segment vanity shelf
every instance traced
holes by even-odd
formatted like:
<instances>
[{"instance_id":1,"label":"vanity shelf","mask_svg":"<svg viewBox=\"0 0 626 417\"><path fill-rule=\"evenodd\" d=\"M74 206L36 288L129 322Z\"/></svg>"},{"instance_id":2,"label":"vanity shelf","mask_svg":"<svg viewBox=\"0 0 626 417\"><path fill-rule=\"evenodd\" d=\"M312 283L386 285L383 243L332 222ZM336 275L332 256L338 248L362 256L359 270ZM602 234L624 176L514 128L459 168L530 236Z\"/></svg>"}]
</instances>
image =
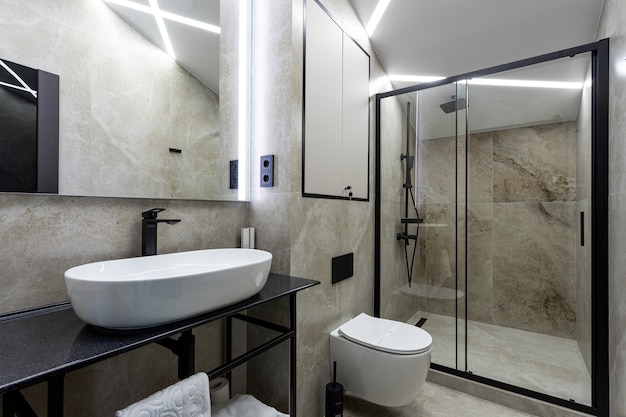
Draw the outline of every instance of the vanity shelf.
<instances>
[{"instance_id":1,"label":"vanity shelf","mask_svg":"<svg viewBox=\"0 0 626 417\"><path fill-rule=\"evenodd\" d=\"M233 318L279 331L280 335L260 346L236 358L230 359L231 348L227 349L227 362L217 369L207 372L210 378L227 373L237 366L285 341L290 339L290 416L295 417L296 360L296 295L298 291L317 285L319 281L276 274L270 274L264 288L256 295L242 302L187 319L156 327L136 331L108 332L97 329L79 319L68 303L0 316L0 392L3 396L3 417L17 416L35 416L19 390L44 381L48 382L48 416L63 417L63 378L69 372L155 342L169 348L179 356L179 379L194 374L194 351L193 328L220 319L227 319L227 344L230 348L230 326ZM245 310L288 295L291 322L288 328L239 314ZM182 335L177 339L170 339L176 335Z\"/></svg>"}]
</instances>

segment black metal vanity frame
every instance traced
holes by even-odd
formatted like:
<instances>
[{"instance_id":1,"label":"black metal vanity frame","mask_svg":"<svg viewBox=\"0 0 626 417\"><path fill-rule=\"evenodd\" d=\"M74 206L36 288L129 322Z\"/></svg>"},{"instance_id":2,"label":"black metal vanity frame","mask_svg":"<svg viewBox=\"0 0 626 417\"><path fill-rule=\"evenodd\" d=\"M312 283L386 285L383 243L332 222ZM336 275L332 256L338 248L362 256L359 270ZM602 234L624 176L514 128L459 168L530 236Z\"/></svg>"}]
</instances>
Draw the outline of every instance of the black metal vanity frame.
<instances>
[{"instance_id":1,"label":"black metal vanity frame","mask_svg":"<svg viewBox=\"0 0 626 417\"><path fill-rule=\"evenodd\" d=\"M226 319L226 342L225 363L212 371L207 372L209 379L228 373L238 366L286 341L290 341L289 368L290 416L296 417L296 295L298 291L317 285L318 281L275 274L270 274L264 288L256 295L242 302L200 315L161 326L135 331L105 331L84 323L76 316L69 302L0 316L0 392L3 396L2 417L37 417L35 413L19 390L46 381L48 389L48 417L62 417L64 412L64 378L67 373L152 343L157 343L169 349L178 356L178 377L182 379L195 373L195 337L192 333L193 328L220 319ZM232 322L233 318L279 332L278 336L237 357L232 358ZM282 326L242 314L244 310L287 296L289 297L289 327ZM178 340L170 338L179 334Z\"/></svg>"}]
</instances>

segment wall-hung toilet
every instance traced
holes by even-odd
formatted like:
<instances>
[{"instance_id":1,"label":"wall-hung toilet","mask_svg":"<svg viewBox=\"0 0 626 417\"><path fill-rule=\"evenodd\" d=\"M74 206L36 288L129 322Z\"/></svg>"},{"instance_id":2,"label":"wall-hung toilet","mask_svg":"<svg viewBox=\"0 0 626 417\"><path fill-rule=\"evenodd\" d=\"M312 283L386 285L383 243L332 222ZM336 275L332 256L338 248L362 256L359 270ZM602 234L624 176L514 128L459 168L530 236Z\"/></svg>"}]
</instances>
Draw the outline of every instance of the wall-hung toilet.
<instances>
[{"instance_id":1,"label":"wall-hung toilet","mask_svg":"<svg viewBox=\"0 0 626 417\"><path fill-rule=\"evenodd\" d=\"M343 385L345 390L370 402L385 406L401 406L410 403L416 396L419 389L425 381L430 365L432 338L424 329L404 323L375 317L363 313L337 328L330 335L330 364L337 363L337 381Z\"/></svg>"}]
</instances>

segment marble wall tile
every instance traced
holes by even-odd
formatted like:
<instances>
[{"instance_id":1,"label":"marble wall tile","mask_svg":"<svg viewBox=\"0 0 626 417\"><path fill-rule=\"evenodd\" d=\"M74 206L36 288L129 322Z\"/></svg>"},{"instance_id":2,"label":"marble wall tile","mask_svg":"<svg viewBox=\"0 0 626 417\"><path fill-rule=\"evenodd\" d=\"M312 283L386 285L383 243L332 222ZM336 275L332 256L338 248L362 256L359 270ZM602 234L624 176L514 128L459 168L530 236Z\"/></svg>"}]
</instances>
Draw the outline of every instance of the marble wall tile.
<instances>
[{"instance_id":1,"label":"marble wall tile","mask_svg":"<svg viewBox=\"0 0 626 417\"><path fill-rule=\"evenodd\" d=\"M419 177L418 191L419 199L419 203L449 203L457 201L455 185L456 181L456 142L454 138L442 138L432 140L420 141L419 146L419 159L418 163Z\"/></svg>"},{"instance_id":2,"label":"marble wall tile","mask_svg":"<svg viewBox=\"0 0 626 417\"><path fill-rule=\"evenodd\" d=\"M574 338L576 304L575 303L575 249L574 244L575 203L494 203L493 241L493 273L494 323L507 326L565 337Z\"/></svg>"},{"instance_id":3,"label":"marble wall tile","mask_svg":"<svg viewBox=\"0 0 626 417\"><path fill-rule=\"evenodd\" d=\"M528 245L522 236L532 236L536 227L530 220L550 218L554 214L549 212L558 206L557 224L566 225L561 234L542 235L545 252L542 256L546 262L557 265L550 274L559 275L552 299L564 298L568 309L564 310L558 304L542 306L537 302L524 304L525 308L538 312L534 322L542 315L544 323L537 325L536 331L557 332L563 322L568 323L566 334L572 337L571 326L575 321L575 312L568 310L575 306L574 267L575 207L568 203L564 207L544 202L555 201L575 202L575 182L576 129L575 122L472 134L469 139L468 172L464 171L464 145L452 137L420 142L420 177L418 188L426 223L443 223L451 225L448 232L424 230L421 234L423 250L420 259L424 282L466 291L470 319L527 329L531 321L526 319L521 305L512 305L506 294L514 289L520 290L526 286L532 287L534 269L520 253L527 255ZM456 268L453 275L445 281L435 282L432 278L441 274L440 254L443 245L448 253L456 253L451 262ZM443 314L453 314L453 308L447 313L432 303L423 302L419 305L426 310ZM445 204L431 204L444 201L457 202L456 209L444 209ZM549 255L552 246L564 250L566 257L556 253ZM545 317L545 310L560 311L557 317ZM513 216L513 212L525 218L528 224ZM467 273L465 269L465 255L467 243ZM466 183L468 196L464 197ZM522 205L508 204L517 201ZM523 205L526 209L516 212ZM554 318L556 323L547 323ZM536 201L540 204L527 204Z\"/></svg>"},{"instance_id":4,"label":"marble wall tile","mask_svg":"<svg viewBox=\"0 0 626 417\"><path fill-rule=\"evenodd\" d=\"M468 202L474 202L485 203L494 201L494 165L493 161L494 157L494 132L472 133L469 140L469 162L467 175L468 191Z\"/></svg>"},{"instance_id":5,"label":"marble wall tile","mask_svg":"<svg viewBox=\"0 0 626 417\"><path fill-rule=\"evenodd\" d=\"M323 415L324 386L330 379L328 356L329 333L337 326L363 311L373 313L373 230L370 226L374 220L373 202L355 202L306 198L301 196L302 99L303 1L280 0L275 2L266 12L269 22L261 23L257 20L257 29L267 25L255 75L256 83L261 89L254 94L260 101L255 119L253 161L263 154L274 154L278 165L274 188L261 188L253 182L252 199L250 206L250 225L257 227L258 244L260 248L269 248L276 255L273 271L320 280L322 284L298 294L298 339L297 348L298 366L298 414L305 416ZM331 258L353 251L355 257L354 276L335 285L331 285ZM342 0L324 5L345 25L363 31L348 1ZM256 363L254 373L267 376L277 372L284 375L285 356L278 351L272 353L264 363ZM261 397L272 401L276 392L286 389L279 379L265 379L266 389L252 386L254 375L250 375L249 388L257 391ZM372 78L383 73L376 59L372 59ZM370 176L374 175L373 158L370 159ZM374 129L371 129L370 145L373 150ZM373 199L374 182L370 180L370 193ZM360 33L355 35L360 39L365 37Z\"/></svg>"},{"instance_id":6,"label":"marble wall tile","mask_svg":"<svg viewBox=\"0 0 626 417\"><path fill-rule=\"evenodd\" d=\"M495 202L516 201L538 202L543 201L575 201L576 157L576 130L575 122L560 123L506 130L495 132L493 150L494 159L493 188Z\"/></svg>"},{"instance_id":7,"label":"marble wall tile","mask_svg":"<svg viewBox=\"0 0 626 417\"><path fill-rule=\"evenodd\" d=\"M623 394L626 390L626 307L626 287L625 283L626 259L623 254L623 249L626 245L626 235L624 213L626 213L626 145L623 139L626 134L626 103L624 99L626 92L626 77L624 71L624 58L626 51L626 4L618 0L605 0L596 39L610 38L609 113L609 262L609 335L610 408L612 416L626 416L626 398Z\"/></svg>"},{"instance_id":8,"label":"marble wall tile","mask_svg":"<svg viewBox=\"0 0 626 417\"><path fill-rule=\"evenodd\" d=\"M468 312L468 319L491 323L494 319L493 314L494 294L494 273L495 251L493 242L494 238L494 205L490 203L470 203L468 208L467 251L467 286L465 290L467 294Z\"/></svg>"}]
</instances>

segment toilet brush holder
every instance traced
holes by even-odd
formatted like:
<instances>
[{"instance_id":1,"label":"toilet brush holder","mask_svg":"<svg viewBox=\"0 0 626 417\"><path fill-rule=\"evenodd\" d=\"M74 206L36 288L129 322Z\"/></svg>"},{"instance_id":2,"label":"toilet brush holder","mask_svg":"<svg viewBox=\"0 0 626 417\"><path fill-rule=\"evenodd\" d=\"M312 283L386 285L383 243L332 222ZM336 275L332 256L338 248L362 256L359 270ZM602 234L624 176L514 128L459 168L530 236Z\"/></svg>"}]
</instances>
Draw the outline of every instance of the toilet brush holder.
<instances>
[{"instance_id":1,"label":"toilet brush holder","mask_svg":"<svg viewBox=\"0 0 626 417\"><path fill-rule=\"evenodd\" d=\"M336 382L336 362L333 363L333 382L326 384L325 409L325 417L343 417L343 386Z\"/></svg>"}]
</instances>

